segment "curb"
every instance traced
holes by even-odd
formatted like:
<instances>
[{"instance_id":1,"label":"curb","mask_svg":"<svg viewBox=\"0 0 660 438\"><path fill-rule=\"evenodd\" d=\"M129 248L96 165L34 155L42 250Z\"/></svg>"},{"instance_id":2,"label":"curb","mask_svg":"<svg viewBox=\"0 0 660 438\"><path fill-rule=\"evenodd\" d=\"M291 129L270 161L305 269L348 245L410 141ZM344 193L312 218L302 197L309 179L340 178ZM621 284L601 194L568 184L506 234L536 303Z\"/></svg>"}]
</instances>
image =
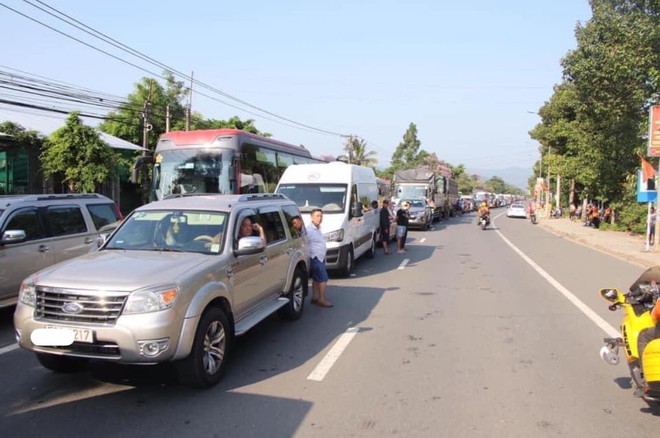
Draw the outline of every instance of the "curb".
<instances>
[{"instance_id":1,"label":"curb","mask_svg":"<svg viewBox=\"0 0 660 438\"><path fill-rule=\"evenodd\" d=\"M544 225L541 221L539 224L545 230L557 236L567 238L567 239L606 254L640 266L644 268L647 268L658 265L660 263L649 261L642 257L637 256L628 252L619 251L611 247L607 247L584 238L573 233L561 231L549 226Z\"/></svg>"}]
</instances>

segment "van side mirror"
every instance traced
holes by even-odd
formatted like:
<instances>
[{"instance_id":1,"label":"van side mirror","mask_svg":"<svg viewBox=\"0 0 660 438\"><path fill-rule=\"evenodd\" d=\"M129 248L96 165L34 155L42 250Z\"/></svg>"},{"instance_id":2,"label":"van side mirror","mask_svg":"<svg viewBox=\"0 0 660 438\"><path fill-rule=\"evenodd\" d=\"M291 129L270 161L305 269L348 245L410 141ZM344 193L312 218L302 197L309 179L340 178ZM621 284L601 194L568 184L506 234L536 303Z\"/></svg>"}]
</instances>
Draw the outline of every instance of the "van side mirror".
<instances>
[{"instance_id":1,"label":"van side mirror","mask_svg":"<svg viewBox=\"0 0 660 438\"><path fill-rule=\"evenodd\" d=\"M363 215L363 204L358 201L353 204L353 205L351 209L351 218L356 217L362 217Z\"/></svg>"}]
</instances>

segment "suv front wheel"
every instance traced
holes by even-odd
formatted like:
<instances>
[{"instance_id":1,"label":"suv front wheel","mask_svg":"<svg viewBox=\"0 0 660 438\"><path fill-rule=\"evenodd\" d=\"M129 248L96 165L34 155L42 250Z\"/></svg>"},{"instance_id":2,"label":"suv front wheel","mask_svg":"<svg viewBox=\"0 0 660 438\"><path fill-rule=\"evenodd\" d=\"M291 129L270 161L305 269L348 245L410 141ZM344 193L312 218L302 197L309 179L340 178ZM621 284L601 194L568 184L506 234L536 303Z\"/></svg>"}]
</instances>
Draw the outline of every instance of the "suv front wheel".
<instances>
[{"instance_id":1,"label":"suv front wheel","mask_svg":"<svg viewBox=\"0 0 660 438\"><path fill-rule=\"evenodd\" d=\"M205 311L201 318L195 334L191 354L176 364L180 382L186 385L203 388L213 386L218 383L222 376L228 356L231 343L232 334L226 314L221 308L213 307Z\"/></svg>"}]
</instances>

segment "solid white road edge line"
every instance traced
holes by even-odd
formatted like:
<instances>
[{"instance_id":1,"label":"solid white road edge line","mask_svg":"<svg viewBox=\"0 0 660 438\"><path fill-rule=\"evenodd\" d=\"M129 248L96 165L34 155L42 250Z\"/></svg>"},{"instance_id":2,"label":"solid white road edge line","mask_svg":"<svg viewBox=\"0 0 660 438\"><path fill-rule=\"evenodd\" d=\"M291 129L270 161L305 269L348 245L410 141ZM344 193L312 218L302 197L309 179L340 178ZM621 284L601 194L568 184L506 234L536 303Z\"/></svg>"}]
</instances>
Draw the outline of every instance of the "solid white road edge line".
<instances>
[{"instance_id":1,"label":"solid white road edge line","mask_svg":"<svg viewBox=\"0 0 660 438\"><path fill-rule=\"evenodd\" d=\"M401 263L397 269L401 270L404 269L407 264L410 260L408 259L404 259Z\"/></svg>"},{"instance_id":2,"label":"solid white road edge line","mask_svg":"<svg viewBox=\"0 0 660 438\"><path fill-rule=\"evenodd\" d=\"M607 334L610 337L621 337L619 331L612 326L606 321L591 309L572 293L550 275L512 243L496 228L497 233L503 240L509 246L531 266L540 275L554 287Z\"/></svg>"},{"instance_id":3,"label":"solid white road edge line","mask_svg":"<svg viewBox=\"0 0 660 438\"><path fill-rule=\"evenodd\" d=\"M322 381L336 361L346 348L355 335L360 329L356 327L351 327L343 333L317 366L307 377L308 380L318 381Z\"/></svg>"},{"instance_id":4,"label":"solid white road edge line","mask_svg":"<svg viewBox=\"0 0 660 438\"><path fill-rule=\"evenodd\" d=\"M0 355L19 349L19 348L18 344L13 344L11 345L10 345L0 348Z\"/></svg>"},{"instance_id":5,"label":"solid white road edge line","mask_svg":"<svg viewBox=\"0 0 660 438\"><path fill-rule=\"evenodd\" d=\"M421 238L419 243L424 243L426 240L426 238Z\"/></svg>"}]
</instances>

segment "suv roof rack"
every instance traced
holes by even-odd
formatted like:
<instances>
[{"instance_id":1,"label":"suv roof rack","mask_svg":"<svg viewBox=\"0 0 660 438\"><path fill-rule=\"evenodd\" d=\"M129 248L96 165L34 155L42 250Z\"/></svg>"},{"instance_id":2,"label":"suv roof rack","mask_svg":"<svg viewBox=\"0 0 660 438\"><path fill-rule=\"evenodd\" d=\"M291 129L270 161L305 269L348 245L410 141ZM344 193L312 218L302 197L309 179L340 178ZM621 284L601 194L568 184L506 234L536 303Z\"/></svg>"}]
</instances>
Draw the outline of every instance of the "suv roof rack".
<instances>
[{"instance_id":1,"label":"suv roof rack","mask_svg":"<svg viewBox=\"0 0 660 438\"><path fill-rule=\"evenodd\" d=\"M84 199L98 199L105 198L105 196L94 193L73 193L69 194L40 194L4 195L0 196L0 199L11 201L17 200L22 201L50 201Z\"/></svg>"},{"instance_id":2,"label":"suv roof rack","mask_svg":"<svg viewBox=\"0 0 660 438\"><path fill-rule=\"evenodd\" d=\"M259 201L272 199L273 200L288 200L288 198L282 194L274 193L261 193L257 194L247 194L239 196L239 202L254 201Z\"/></svg>"},{"instance_id":3,"label":"suv roof rack","mask_svg":"<svg viewBox=\"0 0 660 438\"><path fill-rule=\"evenodd\" d=\"M198 192L195 192L191 193L182 193L170 194L163 197L163 200L168 199L172 199L186 197L204 196L209 195L219 195L219 193L212 193Z\"/></svg>"},{"instance_id":4,"label":"suv roof rack","mask_svg":"<svg viewBox=\"0 0 660 438\"><path fill-rule=\"evenodd\" d=\"M59 200L82 199L94 199L99 198L99 194L90 194L86 193L84 194L55 194L41 195L37 195L36 200L40 201L49 200Z\"/></svg>"}]
</instances>

